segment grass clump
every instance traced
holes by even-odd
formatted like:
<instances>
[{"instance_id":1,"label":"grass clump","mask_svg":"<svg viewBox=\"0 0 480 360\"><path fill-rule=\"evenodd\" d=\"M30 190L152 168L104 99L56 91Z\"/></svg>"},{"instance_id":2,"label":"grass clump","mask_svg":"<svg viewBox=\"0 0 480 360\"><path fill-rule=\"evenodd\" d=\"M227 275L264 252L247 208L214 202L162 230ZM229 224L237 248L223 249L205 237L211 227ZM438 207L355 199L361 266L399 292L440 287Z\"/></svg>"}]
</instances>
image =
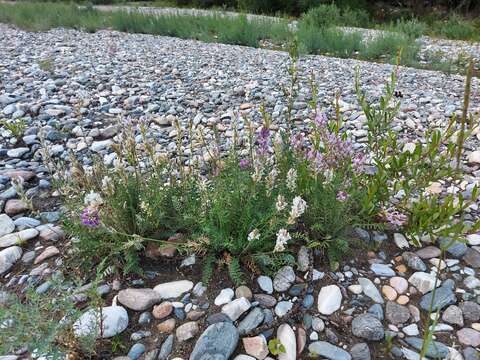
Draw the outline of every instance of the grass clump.
<instances>
[{"instance_id":1,"label":"grass clump","mask_svg":"<svg viewBox=\"0 0 480 360\"><path fill-rule=\"evenodd\" d=\"M433 34L448 38L448 39L469 40L480 40L480 29L475 27L473 23L463 19L460 15L453 14L445 21L441 21L433 23L432 30Z\"/></svg>"},{"instance_id":2,"label":"grass clump","mask_svg":"<svg viewBox=\"0 0 480 360\"><path fill-rule=\"evenodd\" d=\"M419 45L411 40L410 38L404 35L396 33L385 33L367 41L366 45L360 51L359 57L363 59L389 62L390 63L396 63L398 60L401 64L412 63L417 59L419 50Z\"/></svg>"}]
</instances>

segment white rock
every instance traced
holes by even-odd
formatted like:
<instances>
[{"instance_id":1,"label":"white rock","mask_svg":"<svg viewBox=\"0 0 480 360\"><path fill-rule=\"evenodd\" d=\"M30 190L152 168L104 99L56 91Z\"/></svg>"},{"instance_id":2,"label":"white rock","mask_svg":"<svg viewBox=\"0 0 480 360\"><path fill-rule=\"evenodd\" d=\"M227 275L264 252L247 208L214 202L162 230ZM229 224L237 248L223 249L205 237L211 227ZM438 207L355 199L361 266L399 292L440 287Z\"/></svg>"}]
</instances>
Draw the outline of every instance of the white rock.
<instances>
[{"instance_id":1,"label":"white rock","mask_svg":"<svg viewBox=\"0 0 480 360\"><path fill-rule=\"evenodd\" d=\"M367 296L377 303L383 304L384 302L383 298L380 293L379 291L373 282L367 278L359 278L358 281L361 286L364 293Z\"/></svg>"},{"instance_id":2,"label":"white rock","mask_svg":"<svg viewBox=\"0 0 480 360\"><path fill-rule=\"evenodd\" d=\"M347 289L354 294L360 294L362 291L362 286L358 284L349 285Z\"/></svg>"},{"instance_id":3,"label":"white rock","mask_svg":"<svg viewBox=\"0 0 480 360\"><path fill-rule=\"evenodd\" d=\"M277 338L280 342L285 348L285 352L278 355L278 360L296 360L296 354L297 350L296 345L296 337L294 332L292 328L287 324L283 324L278 327L277 333Z\"/></svg>"},{"instance_id":4,"label":"white rock","mask_svg":"<svg viewBox=\"0 0 480 360\"><path fill-rule=\"evenodd\" d=\"M96 337L110 338L122 332L127 328L129 320L128 314L125 308L120 306L110 306L102 308L101 314L103 319L102 324L102 330L100 330L100 315L98 309L91 309L85 312L73 325L73 329L75 336L79 337L92 335Z\"/></svg>"},{"instance_id":5,"label":"white rock","mask_svg":"<svg viewBox=\"0 0 480 360\"><path fill-rule=\"evenodd\" d=\"M215 298L214 302L216 306L220 306L228 303L232 300L234 296L234 292L233 289L229 288L224 288L226 289L221 290L220 294Z\"/></svg>"},{"instance_id":6,"label":"white rock","mask_svg":"<svg viewBox=\"0 0 480 360\"><path fill-rule=\"evenodd\" d=\"M6 214L1 214L0 217L0 238L7 234L8 234L12 233L15 229L15 225L12 219Z\"/></svg>"},{"instance_id":7,"label":"white rock","mask_svg":"<svg viewBox=\"0 0 480 360\"><path fill-rule=\"evenodd\" d=\"M32 229L26 229L15 233L11 233L0 237L0 248L4 247L8 247L12 245L17 245L36 237L39 233L39 231L31 228Z\"/></svg>"},{"instance_id":8,"label":"white rock","mask_svg":"<svg viewBox=\"0 0 480 360\"><path fill-rule=\"evenodd\" d=\"M162 299L167 299L176 298L189 291L193 288L193 282L186 280L181 280L165 283L160 284L156 286L152 289L158 293Z\"/></svg>"},{"instance_id":9,"label":"white rock","mask_svg":"<svg viewBox=\"0 0 480 360\"><path fill-rule=\"evenodd\" d=\"M242 297L238 299L236 299L227 304L223 306L221 311L228 316L229 316L232 321L236 321L241 315L249 309L250 309L251 305L249 301L246 298Z\"/></svg>"},{"instance_id":10,"label":"white rock","mask_svg":"<svg viewBox=\"0 0 480 360\"><path fill-rule=\"evenodd\" d=\"M416 272L412 274L408 280L408 282L414 286L423 294L425 294L433 289L435 285L435 278L436 278L434 273ZM441 280L439 279L438 278L437 286L441 285Z\"/></svg>"},{"instance_id":11,"label":"white rock","mask_svg":"<svg viewBox=\"0 0 480 360\"><path fill-rule=\"evenodd\" d=\"M1 275L8 271L21 257L23 252L21 248L18 246L13 246L0 251L0 275Z\"/></svg>"},{"instance_id":12,"label":"white rock","mask_svg":"<svg viewBox=\"0 0 480 360\"><path fill-rule=\"evenodd\" d=\"M480 234L471 234L466 236L468 244L472 246L476 246L480 245Z\"/></svg>"},{"instance_id":13,"label":"white rock","mask_svg":"<svg viewBox=\"0 0 480 360\"><path fill-rule=\"evenodd\" d=\"M330 285L328 286L322 287L319 293L318 298L317 306L320 313L324 315L331 315L340 308L342 300L342 296L340 288L336 285Z\"/></svg>"},{"instance_id":14,"label":"white rock","mask_svg":"<svg viewBox=\"0 0 480 360\"><path fill-rule=\"evenodd\" d=\"M264 292L268 294L272 294L273 292L273 283L271 278L267 276L262 275L257 278L257 282L259 286Z\"/></svg>"},{"instance_id":15,"label":"white rock","mask_svg":"<svg viewBox=\"0 0 480 360\"><path fill-rule=\"evenodd\" d=\"M411 336L417 336L419 333L418 326L415 324L410 324L402 329L402 330L406 335Z\"/></svg>"},{"instance_id":16,"label":"white rock","mask_svg":"<svg viewBox=\"0 0 480 360\"><path fill-rule=\"evenodd\" d=\"M394 233L394 241L398 248L402 249L410 247L408 241L403 234L399 233Z\"/></svg>"},{"instance_id":17,"label":"white rock","mask_svg":"<svg viewBox=\"0 0 480 360\"><path fill-rule=\"evenodd\" d=\"M480 150L476 150L469 154L468 158L468 162L472 164L480 164Z\"/></svg>"}]
</instances>

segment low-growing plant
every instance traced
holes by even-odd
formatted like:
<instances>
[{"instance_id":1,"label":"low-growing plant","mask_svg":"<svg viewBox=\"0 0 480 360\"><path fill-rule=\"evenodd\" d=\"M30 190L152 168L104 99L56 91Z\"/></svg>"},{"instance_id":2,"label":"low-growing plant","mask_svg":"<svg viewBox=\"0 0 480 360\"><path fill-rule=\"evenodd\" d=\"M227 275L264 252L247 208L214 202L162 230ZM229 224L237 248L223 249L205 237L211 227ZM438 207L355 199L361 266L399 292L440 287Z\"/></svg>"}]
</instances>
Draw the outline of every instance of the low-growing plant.
<instances>
[{"instance_id":1,"label":"low-growing plant","mask_svg":"<svg viewBox=\"0 0 480 360\"><path fill-rule=\"evenodd\" d=\"M407 36L397 33L384 33L370 40L368 40L364 47L361 48L359 56L363 59L374 60L382 60L394 64L398 62L402 63L413 63L418 56L419 49L419 45L411 40Z\"/></svg>"},{"instance_id":2,"label":"low-growing plant","mask_svg":"<svg viewBox=\"0 0 480 360\"><path fill-rule=\"evenodd\" d=\"M0 126L5 128L7 130L18 140L22 137L27 127L27 123L25 119L19 118L21 119L11 119L13 120L0 119Z\"/></svg>"},{"instance_id":3,"label":"low-growing plant","mask_svg":"<svg viewBox=\"0 0 480 360\"><path fill-rule=\"evenodd\" d=\"M474 24L464 19L458 15L453 14L445 21L438 22L434 23L434 33L451 39L468 40L475 39L479 39L478 33L478 29L476 29Z\"/></svg>"},{"instance_id":4,"label":"low-growing plant","mask_svg":"<svg viewBox=\"0 0 480 360\"><path fill-rule=\"evenodd\" d=\"M427 26L423 23L417 19L413 18L408 20L402 19L398 19L393 23L391 27L393 31L405 34L408 38L412 39L416 39L422 36L426 32Z\"/></svg>"},{"instance_id":5,"label":"low-growing plant","mask_svg":"<svg viewBox=\"0 0 480 360\"><path fill-rule=\"evenodd\" d=\"M137 126L143 137L143 152L138 149L135 139L135 124L129 123L123 127L120 136L121 140L113 147L117 157L114 168L107 168L101 159L94 159L93 166L86 169L72 157L72 169L68 173L68 178L60 182L59 188L70 212L65 221L66 230L76 238L76 247L82 257L88 258L95 263L110 261L126 272L140 271L138 252L149 242L172 245L165 240L177 232L188 233L196 226L195 212L199 207L196 182L185 176L180 182L176 175L182 175L175 164L171 164L155 152L154 146L146 136L146 124L142 123ZM148 163L145 169L142 157L148 155Z\"/></svg>"},{"instance_id":6,"label":"low-growing plant","mask_svg":"<svg viewBox=\"0 0 480 360\"><path fill-rule=\"evenodd\" d=\"M362 38L361 34L356 32L348 32L335 27L325 28L319 28L302 23L300 23L297 34L299 41L300 50L305 53L322 54L328 54L334 56L345 58L352 57L359 51L362 51L363 47Z\"/></svg>"},{"instance_id":7,"label":"low-growing plant","mask_svg":"<svg viewBox=\"0 0 480 360\"><path fill-rule=\"evenodd\" d=\"M324 28L333 26L337 25L340 21L341 16L340 11L334 4L323 4L319 6L311 9L304 14L301 20L306 25L310 27L320 28Z\"/></svg>"}]
</instances>

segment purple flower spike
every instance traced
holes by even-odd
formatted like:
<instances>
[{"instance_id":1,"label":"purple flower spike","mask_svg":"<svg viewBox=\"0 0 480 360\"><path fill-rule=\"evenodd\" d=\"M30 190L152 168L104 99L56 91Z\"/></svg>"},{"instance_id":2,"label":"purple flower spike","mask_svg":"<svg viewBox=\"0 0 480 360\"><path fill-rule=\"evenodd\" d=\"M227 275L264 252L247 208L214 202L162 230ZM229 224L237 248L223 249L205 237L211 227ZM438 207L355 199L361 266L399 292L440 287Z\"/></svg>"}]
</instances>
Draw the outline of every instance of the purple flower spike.
<instances>
[{"instance_id":1,"label":"purple flower spike","mask_svg":"<svg viewBox=\"0 0 480 360\"><path fill-rule=\"evenodd\" d=\"M322 128L326 126L328 121L327 115L323 112L318 112L317 110L317 113L315 117L315 123L318 128Z\"/></svg>"},{"instance_id":2,"label":"purple flower spike","mask_svg":"<svg viewBox=\"0 0 480 360\"><path fill-rule=\"evenodd\" d=\"M269 139L270 135L270 131L268 127L262 126L262 128L261 128L258 136L257 139L258 146L257 153L259 156L265 156L268 152Z\"/></svg>"},{"instance_id":3,"label":"purple flower spike","mask_svg":"<svg viewBox=\"0 0 480 360\"><path fill-rule=\"evenodd\" d=\"M98 227L100 224L100 220L98 212L98 210L88 207L82 211L80 217L83 225L92 228Z\"/></svg>"},{"instance_id":4,"label":"purple flower spike","mask_svg":"<svg viewBox=\"0 0 480 360\"><path fill-rule=\"evenodd\" d=\"M242 159L239 161L239 165L241 170L245 170L247 169L249 165L249 161L246 159Z\"/></svg>"}]
</instances>

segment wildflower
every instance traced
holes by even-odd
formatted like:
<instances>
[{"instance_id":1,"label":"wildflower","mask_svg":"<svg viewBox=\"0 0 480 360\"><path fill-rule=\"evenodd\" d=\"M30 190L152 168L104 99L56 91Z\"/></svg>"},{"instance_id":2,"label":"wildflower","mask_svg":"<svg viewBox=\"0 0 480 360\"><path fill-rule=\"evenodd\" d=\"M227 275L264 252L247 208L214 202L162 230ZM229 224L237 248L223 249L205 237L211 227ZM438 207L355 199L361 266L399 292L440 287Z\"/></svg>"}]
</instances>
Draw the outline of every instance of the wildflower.
<instances>
[{"instance_id":1,"label":"wildflower","mask_svg":"<svg viewBox=\"0 0 480 360\"><path fill-rule=\"evenodd\" d=\"M307 207L307 205L306 201L301 198L300 196L296 196L293 200L292 207L290 211L290 213L289 218L287 222L289 224L293 224L305 211Z\"/></svg>"},{"instance_id":2,"label":"wildflower","mask_svg":"<svg viewBox=\"0 0 480 360\"><path fill-rule=\"evenodd\" d=\"M84 201L85 205L89 206L93 208L97 208L101 205L103 204L103 200L100 194L92 190L92 191L85 196Z\"/></svg>"},{"instance_id":3,"label":"wildflower","mask_svg":"<svg viewBox=\"0 0 480 360\"><path fill-rule=\"evenodd\" d=\"M295 152L301 152L302 151L304 146L305 138L303 133L298 133L294 135L293 135L291 139L291 143Z\"/></svg>"},{"instance_id":4,"label":"wildflower","mask_svg":"<svg viewBox=\"0 0 480 360\"><path fill-rule=\"evenodd\" d=\"M287 176L287 188L291 191L295 191L296 188L297 172L295 169L292 168L288 171Z\"/></svg>"},{"instance_id":5,"label":"wildflower","mask_svg":"<svg viewBox=\"0 0 480 360\"><path fill-rule=\"evenodd\" d=\"M287 204L285 200L285 197L281 194L280 193L277 197L276 206L277 211L280 212L284 210L287 206Z\"/></svg>"},{"instance_id":6,"label":"wildflower","mask_svg":"<svg viewBox=\"0 0 480 360\"><path fill-rule=\"evenodd\" d=\"M318 128L324 128L327 124L328 120L327 115L323 112L319 112L317 109L317 113L314 120L315 124L317 127Z\"/></svg>"},{"instance_id":7,"label":"wildflower","mask_svg":"<svg viewBox=\"0 0 480 360\"><path fill-rule=\"evenodd\" d=\"M277 237L275 246L273 251L276 252L281 252L285 250L285 246L290 239L292 238L286 229L280 229L277 234Z\"/></svg>"},{"instance_id":8,"label":"wildflower","mask_svg":"<svg viewBox=\"0 0 480 360\"><path fill-rule=\"evenodd\" d=\"M276 147L281 147L283 144L282 134L279 132L278 131L275 135L274 139L274 143Z\"/></svg>"},{"instance_id":9,"label":"wildflower","mask_svg":"<svg viewBox=\"0 0 480 360\"><path fill-rule=\"evenodd\" d=\"M258 229L253 229L248 235L247 240L250 242L254 240L258 240L260 237L260 233Z\"/></svg>"},{"instance_id":10,"label":"wildflower","mask_svg":"<svg viewBox=\"0 0 480 360\"><path fill-rule=\"evenodd\" d=\"M88 207L86 207L82 212L80 216L80 217L82 224L88 227L94 228L98 226L99 226L100 222L98 211L96 208Z\"/></svg>"},{"instance_id":11,"label":"wildflower","mask_svg":"<svg viewBox=\"0 0 480 360\"><path fill-rule=\"evenodd\" d=\"M257 154L260 156L265 156L268 152L268 147L270 135L270 131L268 127L264 126L262 126L259 133L257 137L257 145L258 143Z\"/></svg>"},{"instance_id":12,"label":"wildflower","mask_svg":"<svg viewBox=\"0 0 480 360\"><path fill-rule=\"evenodd\" d=\"M275 185L275 181L278 175L278 172L274 166L269 174L267 180L267 184L268 194L270 195L271 192Z\"/></svg>"},{"instance_id":13,"label":"wildflower","mask_svg":"<svg viewBox=\"0 0 480 360\"><path fill-rule=\"evenodd\" d=\"M241 170L245 170L247 169L249 165L249 161L246 159L241 159L239 162L239 166Z\"/></svg>"},{"instance_id":14,"label":"wildflower","mask_svg":"<svg viewBox=\"0 0 480 360\"><path fill-rule=\"evenodd\" d=\"M347 200L349 196L349 194L347 192L343 191L338 191L336 197L337 201L343 202Z\"/></svg>"},{"instance_id":15,"label":"wildflower","mask_svg":"<svg viewBox=\"0 0 480 360\"><path fill-rule=\"evenodd\" d=\"M109 189L110 191L113 187L113 179L108 176L104 176L102 180L102 188L108 191Z\"/></svg>"},{"instance_id":16,"label":"wildflower","mask_svg":"<svg viewBox=\"0 0 480 360\"><path fill-rule=\"evenodd\" d=\"M393 208L389 208L389 209L384 210L382 215L383 215L384 220L388 222L391 226L395 228L399 228L403 226L407 223L408 219L407 215L404 214Z\"/></svg>"},{"instance_id":17,"label":"wildflower","mask_svg":"<svg viewBox=\"0 0 480 360\"><path fill-rule=\"evenodd\" d=\"M359 153L355 155L352 160L352 167L354 172L358 174L358 173L362 172L365 161L365 154L361 153Z\"/></svg>"}]
</instances>

